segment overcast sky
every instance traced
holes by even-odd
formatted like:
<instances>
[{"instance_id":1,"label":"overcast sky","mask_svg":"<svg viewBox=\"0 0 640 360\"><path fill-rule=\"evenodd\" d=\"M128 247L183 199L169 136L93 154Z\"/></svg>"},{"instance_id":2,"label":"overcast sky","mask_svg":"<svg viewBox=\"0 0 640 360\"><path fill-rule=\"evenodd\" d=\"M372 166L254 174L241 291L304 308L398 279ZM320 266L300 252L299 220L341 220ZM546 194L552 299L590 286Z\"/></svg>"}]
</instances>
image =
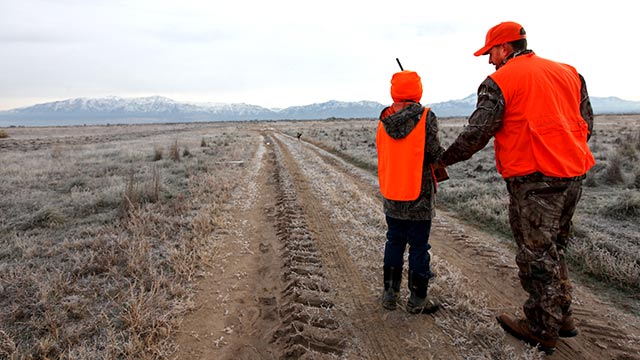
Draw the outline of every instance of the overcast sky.
<instances>
[{"instance_id":1,"label":"overcast sky","mask_svg":"<svg viewBox=\"0 0 640 360\"><path fill-rule=\"evenodd\" d=\"M405 68L418 71L423 80L423 104L463 98L475 92L480 82L495 69L488 62L488 56L474 57L472 53L483 46L487 29L502 21L517 21L526 29L530 48L540 56L571 64L585 77L591 96L615 96L629 100L640 100L640 82L637 17L634 2L626 0L607 0L595 5L584 1L540 0L533 2L512 1L442 0L361 1L333 0L316 1L244 0L203 1L193 0L0 0L0 110L71 98L112 96L131 97L158 95L186 102L247 103L271 108L303 105L331 100L349 101L368 100L390 103L389 79L398 69L395 58L400 58Z\"/></svg>"}]
</instances>

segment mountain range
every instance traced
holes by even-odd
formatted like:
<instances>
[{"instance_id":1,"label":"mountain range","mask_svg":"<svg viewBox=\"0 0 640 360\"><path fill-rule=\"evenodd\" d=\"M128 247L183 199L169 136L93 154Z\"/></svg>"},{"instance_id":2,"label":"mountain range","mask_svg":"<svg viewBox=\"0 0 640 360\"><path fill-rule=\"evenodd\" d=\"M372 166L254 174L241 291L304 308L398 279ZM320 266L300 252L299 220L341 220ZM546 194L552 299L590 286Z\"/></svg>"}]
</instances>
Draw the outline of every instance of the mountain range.
<instances>
[{"instance_id":1,"label":"mountain range","mask_svg":"<svg viewBox=\"0 0 640 360\"><path fill-rule=\"evenodd\" d=\"M34 105L0 112L0 126L34 126L131 123L174 122L213 121L280 120L302 120L336 118L377 118L380 112L386 105L372 101L343 102L334 100L302 106L294 106L281 109L270 109L259 106L242 103L192 103L178 102L168 98L159 96L135 98L108 97L102 98L77 98ZM472 94L463 99L427 104L439 117L467 117L473 112L476 102L476 95ZM614 97L592 97L591 101L595 114L620 113L640 113L640 101L629 101Z\"/></svg>"}]
</instances>

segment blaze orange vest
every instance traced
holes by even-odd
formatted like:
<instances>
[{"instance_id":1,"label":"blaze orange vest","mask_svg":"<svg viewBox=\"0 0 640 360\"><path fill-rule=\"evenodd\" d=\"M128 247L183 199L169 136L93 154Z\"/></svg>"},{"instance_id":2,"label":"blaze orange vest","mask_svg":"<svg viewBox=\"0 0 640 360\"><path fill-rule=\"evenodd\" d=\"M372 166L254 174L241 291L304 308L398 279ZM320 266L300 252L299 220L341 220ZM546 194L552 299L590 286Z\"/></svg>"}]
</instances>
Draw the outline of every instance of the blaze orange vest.
<instances>
[{"instance_id":1,"label":"blaze orange vest","mask_svg":"<svg viewBox=\"0 0 640 360\"><path fill-rule=\"evenodd\" d=\"M378 158L378 175L381 192L386 199L400 201L409 201L416 200L419 196L421 191L426 134L426 118L429 108L425 108L419 121L414 128L405 138L395 139L388 135L381 120L378 124L376 139Z\"/></svg>"},{"instance_id":2,"label":"blaze orange vest","mask_svg":"<svg viewBox=\"0 0 640 360\"><path fill-rule=\"evenodd\" d=\"M499 86L505 99L505 112L501 129L495 135L494 145L497 169L504 178L527 175L536 172L540 172L547 176L567 178L585 174L595 163L593 156L587 144L588 126L580 114L581 83L578 73L573 67L541 58L532 53L514 58L490 76Z\"/></svg>"}]
</instances>

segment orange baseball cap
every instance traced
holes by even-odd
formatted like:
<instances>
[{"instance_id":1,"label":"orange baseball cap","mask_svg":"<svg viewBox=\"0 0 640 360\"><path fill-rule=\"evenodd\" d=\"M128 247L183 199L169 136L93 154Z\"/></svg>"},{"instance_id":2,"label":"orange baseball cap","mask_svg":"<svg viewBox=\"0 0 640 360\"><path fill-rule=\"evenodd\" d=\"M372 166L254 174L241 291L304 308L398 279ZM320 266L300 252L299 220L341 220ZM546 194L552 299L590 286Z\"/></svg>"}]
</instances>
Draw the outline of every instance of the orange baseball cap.
<instances>
[{"instance_id":1,"label":"orange baseball cap","mask_svg":"<svg viewBox=\"0 0 640 360\"><path fill-rule=\"evenodd\" d=\"M489 50L494 46L526 38L526 33L524 29L520 24L513 22L503 22L491 28L487 33L484 47L475 52L474 55L477 56L486 55Z\"/></svg>"},{"instance_id":2,"label":"orange baseball cap","mask_svg":"<svg viewBox=\"0 0 640 360\"><path fill-rule=\"evenodd\" d=\"M392 98L395 102L411 100L419 102L422 96L423 90L420 76L414 71L405 70L396 73L392 76L391 83L391 88L390 90Z\"/></svg>"}]
</instances>

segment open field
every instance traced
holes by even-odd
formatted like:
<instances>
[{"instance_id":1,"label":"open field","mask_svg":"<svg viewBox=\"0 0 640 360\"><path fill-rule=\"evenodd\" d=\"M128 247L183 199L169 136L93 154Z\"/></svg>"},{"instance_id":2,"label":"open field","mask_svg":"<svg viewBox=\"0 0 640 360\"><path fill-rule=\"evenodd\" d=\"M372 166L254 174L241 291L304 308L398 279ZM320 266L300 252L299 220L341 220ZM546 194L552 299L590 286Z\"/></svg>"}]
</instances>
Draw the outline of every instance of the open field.
<instances>
[{"instance_id":1,"label":"open field","mask_svg":"<svg viewBox=\"0 0 640 360\"><path fill-rule=\"evenodd\" d=\"M381 290L385 223L377 187L374 120L334 120L324 121L254 122L43 128L4 128L0 151L0 359L251 359L292 358L407 359L541 359L540 353L504 333L493 319L498 312L519 312L526 295L520 288L506 217L506 190L494 167L490 146L469 161L449 168L451 179L440 186L438 214L431 233L433 264L437 276L429 293L445 305L434 315L410 315L402 310L383 311L376 302ZM571 248L575 310L580 336L562 340L552 359L640 359L640 188L640 116L599 116L591 144L598 163L587 179L575 221L575 240ZM449 144L464 124L464 119L441 119L442 143ZM404 278L402 296L408 296Z\"/></svg>"}]
</instances>

